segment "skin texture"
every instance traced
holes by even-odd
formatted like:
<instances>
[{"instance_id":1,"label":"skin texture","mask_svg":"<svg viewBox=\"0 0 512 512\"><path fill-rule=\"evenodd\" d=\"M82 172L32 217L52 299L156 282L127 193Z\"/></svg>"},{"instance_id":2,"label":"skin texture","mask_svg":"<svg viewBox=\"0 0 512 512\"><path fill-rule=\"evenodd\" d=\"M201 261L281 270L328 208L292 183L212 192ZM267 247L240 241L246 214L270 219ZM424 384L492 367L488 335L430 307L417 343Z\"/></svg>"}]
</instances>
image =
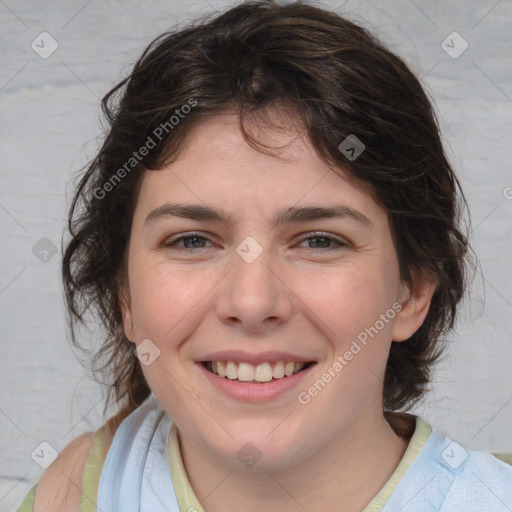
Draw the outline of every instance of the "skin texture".
<instances>
[{"instance_id":1,"label":"skin texture","mask_svg":"<svg viewBox=\"0 0 512 512\"><path fill-rule=\"evenodd\" d=\"M94 433L89 432L83 434L72 441L60 452L57 458L45 471L38 482L34 502L34 512L80 512L81 491L83 471L92 442Z\"/></svg>"},{"instance_id":2,"label":"skin texture","mask_svg":"<svg viewBox=\"0 0 512 512\"><path fill-rule=\"evenodd\" d=\"M282 131L253 124L261 141L280 147L278 159L252 149L242 138L235 114L217 115L195 126L179 159L161 170L145 172L133 219L129 250L127 283L121 291L126 336L137 345L148 338L161 352L143 371L152 391L179 428L182 456L194 491L208 512L279 510L312 512L330 510L359 511L375 496L394 471L408 443L396 435L382 415L382 391L385 368L391 341L404 341L418 329L425 317L436 285L418 274L411 290L402 284L386 212L368 195L320 159L300 130L295 131L283 121ZM318 362L299 387L263 404L243 403L224 395L210 384L194 361L211 351L237 349L255 353L274 349L299 354ZM370 327L397 302L403 307L307 406L298 402L297 393L306 390L346 352L357 335ZM278 211L294 206L328 206L347 205L370 219L371 227L350 218L317 220L272 228L271 220ZM145 224L147 215L162 204L178 203L211 205L232 214L236 222L230 227L214 221L200 221L167 217ZM248 264L235 250L247 236L253 237L264 250L256 260ZM262 455L252 468L244 467L236 453L250 441ZM180 235L193 231L206 238L169 245ZM316 233L346 242L344 247L321 237Z\"/></svg>"}]
</instances>

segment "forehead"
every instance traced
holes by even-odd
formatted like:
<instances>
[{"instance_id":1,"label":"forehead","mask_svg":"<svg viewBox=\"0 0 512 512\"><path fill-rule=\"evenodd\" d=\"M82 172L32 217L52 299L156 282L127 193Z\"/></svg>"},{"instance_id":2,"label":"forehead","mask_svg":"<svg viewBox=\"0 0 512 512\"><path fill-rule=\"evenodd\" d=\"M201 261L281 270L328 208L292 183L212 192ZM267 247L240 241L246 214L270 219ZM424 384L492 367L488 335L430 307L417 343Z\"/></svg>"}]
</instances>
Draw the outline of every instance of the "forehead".
<instances>
[{"instance_id":1,"label":"forehead","mask_svg":"<svg viewBox=\"0 0 512 512\"><path fill-rule=\"evenodd\" d=\"M244 119L244 129L255 141L264 147L257 149L253 148L244 137L239 125L239 115L228 111L205 119L196 123L190 130L187 136L185 145L176 162L192 162L199 161L213 164L217 162L228 170L234 170L240 175L245 171L245 175L252 170L254 164L264 171L302 162L313 169L318 168L320 163L327 171L327 165L317 155L307 137L307 132L298 119L290 115L273 110L268 110L263 113L250 113ZM265 154L266 150L272 154ZM243 161L237 160L244 157Z\"/></svg>"},{"instance_id":2,"label":"forehead","mask_svg":"<svg viewBox=\"0 0 512 512\"><path fill-rule=\"evenodd\" d=\"M209 118L196 124L190 131L179 157L162 169L155 171L145 171L139 197L140 206L145 210L153 209L172 201L202 203L216 206L228 212L260 212L270 219L276 210L282 210L282 206L307 205L345 205L366 212L367 216L381 213L380 209L370 196L354 183L346 171L331 166L318 156L301 126L292 119L273 118L274 125L250 120L245 127L257 141L270 146L271 154L267 154L250 146L244 138L239 126L238 114L221 114Z\"/></svg>"}]
</instances>

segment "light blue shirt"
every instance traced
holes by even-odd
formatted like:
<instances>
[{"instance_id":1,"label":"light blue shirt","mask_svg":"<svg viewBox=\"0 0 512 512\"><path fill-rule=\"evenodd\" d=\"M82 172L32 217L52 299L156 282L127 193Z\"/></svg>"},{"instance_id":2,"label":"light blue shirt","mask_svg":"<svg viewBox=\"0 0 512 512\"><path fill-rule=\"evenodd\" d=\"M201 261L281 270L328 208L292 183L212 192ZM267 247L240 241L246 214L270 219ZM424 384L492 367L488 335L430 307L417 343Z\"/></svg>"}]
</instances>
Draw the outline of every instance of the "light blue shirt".
<instances>
[{"instance_id":1,"label":"light blue shirt","mask_svg":"<svg viewBox=\"0 0 512 512\"><path fill-rule=\"evenodd\" d=\"M381 511L384 512L512 512L512 467L499 460L489 453L470 450L455 442L434 428L427 442Z\"/></svg>"},{"instance_id":2,"label":"light blue shirt","mask_svg":"<svg viewBox=\"0 0 512 512\"><path fill-rule=\"evenodd\" d=\"M433 428L430 437L381 510L387 512L512 512L512 468L488 453L470 450L453 441ZM123 421L117 430L106 458L101 475L98 494L97 512L189 512L180 511L172 481L168 462L167 447L172 421L152 394L143 404Z\"/></svg>"}]
</instances>

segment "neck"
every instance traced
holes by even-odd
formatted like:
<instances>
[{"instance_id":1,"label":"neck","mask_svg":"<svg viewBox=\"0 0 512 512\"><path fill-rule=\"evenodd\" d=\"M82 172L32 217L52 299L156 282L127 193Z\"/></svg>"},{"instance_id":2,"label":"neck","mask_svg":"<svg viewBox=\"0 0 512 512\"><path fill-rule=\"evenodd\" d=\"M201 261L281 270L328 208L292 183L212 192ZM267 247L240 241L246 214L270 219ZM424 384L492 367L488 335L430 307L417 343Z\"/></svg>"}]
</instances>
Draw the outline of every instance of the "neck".
<instances>
[{"instance_id":1,"label":"neck","mask_svg":"<svg viewBox=\"0 0 512 512\"><path fill-rule=\"evenodd\" d=\"M257 465L250 469L234 471L232 467L222 467L217 459L213 458L184 436L179 435L183 461L193 490L207 512L233 512L241 510L245 512L258 512L262 509L317 512L328 510L342 510L348 512L358 512L367 506L389 479L400 461L408 445L408 439L397 435L396 431L410 438L413 428L407 428L407 417L394 417L393 429L381 413L372 419L362 418L314 455L285 470L258 469Z\"/></svg>"}]
</instances>

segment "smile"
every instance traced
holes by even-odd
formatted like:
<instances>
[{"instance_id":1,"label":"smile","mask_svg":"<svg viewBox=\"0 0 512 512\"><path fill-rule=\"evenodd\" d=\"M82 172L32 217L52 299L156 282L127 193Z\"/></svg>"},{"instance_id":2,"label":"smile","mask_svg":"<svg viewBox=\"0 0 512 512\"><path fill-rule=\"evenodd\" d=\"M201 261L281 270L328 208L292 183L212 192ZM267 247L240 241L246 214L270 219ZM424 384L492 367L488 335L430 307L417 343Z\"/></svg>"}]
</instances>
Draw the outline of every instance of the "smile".
<instances>
[{"instance_id":1,"label":"smile","mask_svg":"<svg viewBox=\"0 0 512 512\"><path fill-rule=\"evenodd\" d=\"M264 383L286 378L290 377L310 367L315 362L295 362L291 361L264 362L256 365L246 362L224 361L207 361L202 363L205 368L214 374L227 379L250 383Z\"/></svg>"},{"instance_id":2,"label":"smile","mask_svg":"<svg viewBox=\"0 0 512 512\"><path fill-rule=\"evenodd\" d=\"M201 361L197 365L206 381L223 394L242 402L261 403L281 399L293 400L291 392L297 389L299 385L317 365L317 361L305 362L287 362L281 361L271 362L261 362L253 365L242 361L238 362L230 361ZM224 377L219 375L224 371Z\"/></svg>"}]
</instances>

